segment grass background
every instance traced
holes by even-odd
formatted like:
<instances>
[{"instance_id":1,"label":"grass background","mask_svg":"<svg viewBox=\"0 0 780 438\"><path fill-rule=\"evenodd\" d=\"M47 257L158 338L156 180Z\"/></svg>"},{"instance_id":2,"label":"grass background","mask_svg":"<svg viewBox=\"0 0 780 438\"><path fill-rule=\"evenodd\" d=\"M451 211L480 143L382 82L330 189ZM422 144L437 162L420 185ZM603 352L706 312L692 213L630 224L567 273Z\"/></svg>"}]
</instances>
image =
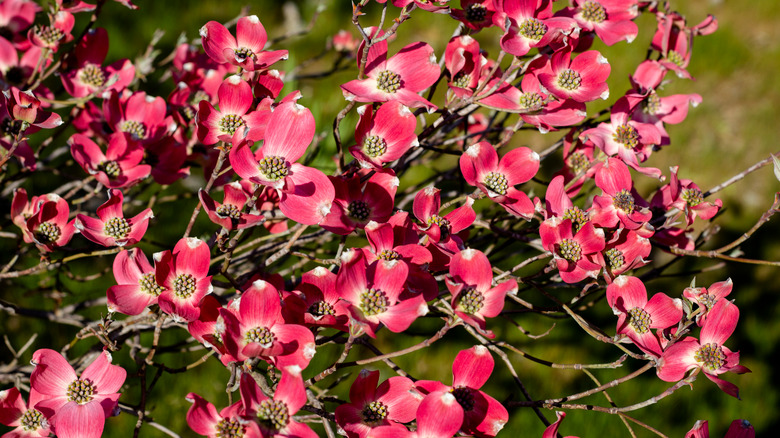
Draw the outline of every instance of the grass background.
<instances>
[{"instance_id":1,"label":"grass background","mask_svg":"<svg viewBox=\"0 0 780 438\"><path fill-rule=\"evenodd\" d=\"M663 94L696 92L705 99L682 124L668 127L673 142L645 164L663 169L680 163L680 177L692 179L706 190L776 151L780 124L777 110L780 94L776 73L780 70L780 3L773 0L742 2L677 0L672 5L696 24L710 12L718 18L721 28L714 34L696 39L690 69L696 81L673 80ZM740 387L743 401L733 400L702 376L692 387L632 415L671 436L682 436L697 419L709 420L712 436L722 436L732 419L745 418L755 425L759 437L780 426L776 410L780 403L780 377L774 372L780 335L778 270L774 268L732 264L697 276L697 284L706 286L729 277L735 281L732 296L742 313L739 325L728 346L741 352L742 363L754 371L746 376L725 376ZM192 40L206 20L225 22L236 16L246 1L138 1L141 10L130 11L110 1L98 23L108 29L111 43L108 61L135 57L144 49L156 28L167 31L159 45L164 55L172 50L181 32ZM278 67L286 70L324 50L327 38L343 27L352 31L348 18L352 8L347 0L315 1L292 2L252 1L249 13L258 15L272 38L308 22L318 4L327 6L310 35L289 40L277 47L290 50L290 59ZM186 426L185 415L190 404L183 399L189 390L199 393L220 407L228 402L223 389L229 373L214 359L194 371L183 375L164 374L149 399L154 419L185 436L195 436ZM616 360L616 350L594 342L581 343L581 331L569 320L553 320L537 316L517 318L528 332L540 334L556 324L551 335L537 342L514 330L496 333L530 353L551 361L570 363ZM707 246L714 248L737 238L771 205L778 183L767 166L718 194L726 207L716 222L722 230ZM578 370L552 370L514 355L509 356L533 398L551 398L590 388L593 383ZM451 363L458 350L472 346L469 335L459 329L425 351L397 359L415 378L449 381ZM64 303L102 296L110 278L90 283L74 283L62 275L55 278L37 277L3 285L3 297L9 301L42 306L37 290L78 290L78 294L63 297ZM621 43L609 48L597 44L613 66L609 84L614 101L629 86L627 77L641 59L656 27L653 17L641 17L639 37L631 44ZM312 110L322 131L329 130L331 119L345 105L337 86L353 77L353 70L324 81L299 81L286 84L285 92L300 88L304 96L300 102ZM416 11L389 49L392 53L411 41L424 40L441 54L455 26L453 19ZM39 321L0 313L0 328L18 346L33 332L42 333L34 348L59 348L72 340L76 332L69 327L51 327ZM618 417L594 412L571 411L561 429L563 435L596 436L628 436ZM632 404L662 392L668 385L649 373L610 392L618 406ZM779 228L775 219L741 247L747 258L780 260ZM649 293L662 291L675 296L691 281L686 272L714 265L715 261L690 259L678 264L670 273L681 273L652 283ZM529 409L512 410L510 421L501 436L541 436L543 427ZM486 390L500 400L522 399L505 369L499 362ZM379 335L378 347L388 351L424 340L427 322L419 322L403 338ZM114 356L130 371L122 401L137 403L135 366L123 351ZM510 145L529 145L538 151L557 140L553 134L517 135ZM106 436L128 436L136 419L124 415L108 421ZM178 229L176 211L194 206L194 199L183 199L167 211L158 213L158 223L171 223L170 229ZM610 331L615 319L604 304L593 308L586 316ZM161 353L156 357L172 368L197 360L200 354ZM334 347L320 348L307 372L322 368L340 354ZM167 96L173 84L152 79L140 87L152 94ZM630 361L621 369L594 373L603 382L623 375L641 365ZM94 273L95 264L110 265L109 259L73 264L74 272ZM171 345L186 339L186 332L173 330L165 333L161 344ZM487 43L499 37L494 29L475 36L493 55L498 52ZM331 165L326 152L333 146L329 137L316 163L321 166ZM309 65L306 71L325 70L331 57ZM0 263L9 260L12 249L2 241ZM353 376L335 388L335 393L344 397ZM140 436L165 436L145 425ZM90 340L75 344L74 353L91 348ZM606 405L600 394L583 402ZM641 183L647 194L657 183L646 180ZM376 14L367 16L362 23L375 24ZM635 427L638 436L652 436L649 432ZM199 221L198 226L208 231L208 221ZM83 27L85 17L79 18L76 29ZM664 254L653 254L654 259L664 261ZM344 126L354 126L354 119L348 119ZM392 372L380 367L387 378Z\"/></svg>"}]
</instances>

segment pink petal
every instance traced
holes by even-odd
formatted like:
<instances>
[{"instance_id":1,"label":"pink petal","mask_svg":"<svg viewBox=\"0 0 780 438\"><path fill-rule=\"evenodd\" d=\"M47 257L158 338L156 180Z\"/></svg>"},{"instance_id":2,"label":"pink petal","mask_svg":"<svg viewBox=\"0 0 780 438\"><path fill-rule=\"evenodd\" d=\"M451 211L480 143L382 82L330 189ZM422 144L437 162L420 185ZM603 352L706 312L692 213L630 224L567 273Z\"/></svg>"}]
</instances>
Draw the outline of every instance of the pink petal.
<instances>
[{"instance_id":1,"label":"pink petal","mask_svg":"<svg viewBox=\"0 0 780 438\"><path fill-rule=\"evenodd\" d=\"M218 63L226 63L232 60L225 57L224 49L236 49L236 40L226 28L221 24L215 21L210 21L200 29L200 33L204 50L208 56Z\"/></svg>"},{"instance_id":2,"label":"pink petal","mask_svg":"<svg viewBox=\"0 0 780 438\"><path fill-rule=\"evenodd\" d=\"M251 86L238 75L233 75L224 80L220 86L218 92L220 113L224 115L231 114L239 116L243 116L250 109L253 100Z\"/></svg>"},{"instance_id":3,"label":"pink petal","mask_svg":"<svg viewBox=\"0 0 780 438\"><path fill-rule=\"evenodd\" d=\"M192 430L200 435L209 436L216 434L216 425L220 422L221 418L217 412L215 406L195 393L189 393L185 399L192 402L193 404L188 411L186 417L188 425Z\"/></svg>"},{"instance_id":4,"label":"pink petal","mask_svg":"<svg viewBox=\"0 0 780 438\"><path fill-rule=\"evenodd\" d=\"M72 402L68 403L61 407L53 419L58 438L98 438L102 436L105 420L104 410L99 403L93 401L82 405Z\"/></svg>"},{"instance_id":5,"label":"pink petal","mask_svg":"<svg viewBox=\"0 0 780 438\"><path fill-rule=\"evenodd\" d=\"M295 187L293 192L282 192L279 208L285 216L294 221L307 225L312 225L323 221L327 215L335 198L335 190L332 183L321 171L295 163L291 166L289 178L293 180Z\"/></svg>"},{"instance_id":6,"label":"pink petal","mask_svg":"<svg viewBox=\"0 0 780 438\"><path fill-rule=\"evenodd\" d=\"M278 291L272 284L262 280L258 280L242 295L239 309L241 324L252 327L264 327L271 328L274 324L283 322L282 318L281 299Z\"/></svg>"},{"instance_id":7,"label":"pink petal","mask_svg":"<svg viewBox=\"0 0 780 438\"><path fill-rule=\"evenodd\" d=\"M109 309L127 315L138 315L142 313L144 309L152 304L156 301L156 296L142 292L139 285L128 284L124 285L123 284L111 286L107 291L107 302Z\"/></svg>"},{"instance_id":8,"label":"pink petal","mask_svg":"<svg viewBox=\"0 0 780 438\"><path fill-rule=\"evenodd\" d=\"M257 159L256 159L247 142L243 142L233 146L229 154L229 161L234 171L241 177L245 179L255 180L261 178Z\"/></svg>"},{"instance_id":9,"label":"pink petal","mask_svg":"<svg viewBox=\"0 0 780 438\"><path fill-rule=\"evenodd\" d=\"M424 297L419 295L405 300L395 305L388 308L387 311L378 316L379 320L393 333L399 333L404 331L419 317L427 314L428 310Z\"/></svg>"},{"instance_id":10,"label":"pink petal","mask_svg":"<svg viewBox=\"0 0 780 438\"><path fill-rule=\"evenodd\" d=\"M423 399L417 411L417 421L418 425L417 434L418 437L449 437L454 435L460 428L463 422L464 416L464 411L453 395L448 392L436 392L430 394Z\"/></svg>"},{"instance_id":11,"label":"pink petal","mask_svg":"<svg viewBox=\"0 0 780 438\"><path fill-rule=\"evenodd\" d=\"M82 379L87 379L92 381L98 394L105 395L116 393L120 389L126 378L127 372L120 366L111 364L111 355L108 351L104 350L98 356L84 371L81 376Z\"/></svg>"},{"instance_id":12,"label":"pink petal","mask_svg":"<svg viewBox=\"0 0 780 438\"><path fill-rule=\"evenodd\" d=\"M400 376L395 376L388 379L381 384L376 391L376 399L384 403L388 409L388 420L397 421L403 423L410 422L415 418L417 409L419 404L419 400L415 395L414 387L415 383L408 378Z\"/></svg>"},{"instance_id":13,"label":"pink petal","mask_svg":"<svg viewBox=\"0 0 780 438\"><path fill-rule=\"evenodd\" d=\"M539 155L529 148L524 147L514 149L501 158L498 168L498 172L503 174L507 177L509 186L513 186L528 181L535 176L539 168Z\"/></svg>"},{"instance_id":14,"label":"pink petal","mask_svg":"<svg viewBox=\"0 0 780 438\"><path fill-rule=\"evenodd\" d=\"M683 315L682 302L678 299L673 299L663 293L657 293L650 299L644 307L644 309L650 316L652 321L650 328L660 329L669 327L676 324L681 320Z\"/></svg>"},{"instance_id":15,"label":"pink petal","mask_svg":"<svg viewBox=\"0 0 780 438\"><path fill-rule=\"evenodd\" d=\"M32 362L36 365L30 377L31 388L39 393L56 397L66 395L68 387L77 377L75 372L68 362L63 356L54 350L46 349L39 349L33 355Z\"/></svg>"},{"instance_id":16,"label":"pink petal","mask_svg":"<svg viewBox=\"0 0 780 438\"><path fill-rule=\"evenodd\" d=\"M280 105L274 110L268 123L269 128L266 132L264 145L262 151L264 156L277 156L285 158L290 163L296 162L304 153L314 137L315 129L315 120L310 110L293 102L289 102Z\"/></svg>"},{"instance_id":17,"label":"pink petal","mask_svg":"<svg viewBox=\"0 0 780 438\"><path fill-rule=\"evenodd\" d=\"M461 171L467 183L474 186L482 182L488 173L498 171L499 159L497 153L491 144L486 141L482 141L467 148L466 152L461 156L459 161Z\"/></svg>"},{"instance_id":18,"label":"pink petal","mask_svg":"<svg viewBox=\"0 0 780 438\"><path fill-rule=\"evenodd\" d=\"M387 60L387 69L400 75L402 80L402 87L405 89L415 93L419 92L431 86L438 78L440 73L440 69L436 61L433 48L425 42L416 42L402 48L398 53Z\"/></svg>"},{"instance_id":19,"label":"pink petal","mask_svg":"<svg viewBox=\"0 0 780 438\"><path fill-rule=\"evenodd\" d=\"M239 48L247 48L256 54L258 54L263 50L267 40L267 34L262 24L256 15L243 17L238 20L236 27L236 43Z\"/></svg>"},{"instance_id":20,"label":"pink petal","mask_svg":"<svg viewBox=\"0 0 780 438\"><path fill-rule=\"evenodd\" d=\"M494 368L494 359L486 347L479 345L459 352L453 363L453 387L465 386L475 389L481 388L488 380Z\"/></svg>"},{"instance_id":21,"label":"pink petal","mask_svg":"<svg viewBox=\"0 0 780 438\"><path fill-rule=\"evenodd\" d=\"M731 302L727 300L720 300L710 310L701 331L700 338L702 345L712 343L722 346L735 330L739 316L739 309Z\"/></svg>"},{"instance_id":22,"label":"pink petal","mask_svg":"<svg viewBox=\"0 0 780 438\"><path fill-rule=\"evenodd\" d=\"M639 278L631 276L618 276L607 288L607 299L609 304L613 309L617 309L625 313L636 307L643 309L647 303L647 293L644 284Z\"/></svg>"},{"instance_id":23,"label":"pink petal","mask_svg":"<svg viewBox=\"0 0 780 438\"><path fill-rule=\"evenodd\" d=\"M492 267L487 257L481 251L473 249L466 249L454 255L450 263L450 273L457 282L461 282L473 287L482 292L486 291L491 288L492 276Z\"/></svg>"},{"instance_id":24,"label":"pink petal","mask_svg":"<svg viewBox=\"0 0 780 438\"><path fill-rule=\"evenodd\" d=\"M687 337L667 348L663 354L660 363L660 367L657 368L657 374L660 379L669 382L673 382L681 380L685 375L688 370L695 368L699 366L694 356L700 345L694 338Z\"/></svg>"},{"instance_id":25,"label":"pink petal","mask_svg":"<svg viewBox=\"0 0 780 438\"><path fill-rule=\"evenodd\" d=\"M195 238L186 238L178 240L173 252L177 274L189 274L197 279L201 279L208 275L210 260L210 249L205 241Z\"/></svg>"}]
</instances>

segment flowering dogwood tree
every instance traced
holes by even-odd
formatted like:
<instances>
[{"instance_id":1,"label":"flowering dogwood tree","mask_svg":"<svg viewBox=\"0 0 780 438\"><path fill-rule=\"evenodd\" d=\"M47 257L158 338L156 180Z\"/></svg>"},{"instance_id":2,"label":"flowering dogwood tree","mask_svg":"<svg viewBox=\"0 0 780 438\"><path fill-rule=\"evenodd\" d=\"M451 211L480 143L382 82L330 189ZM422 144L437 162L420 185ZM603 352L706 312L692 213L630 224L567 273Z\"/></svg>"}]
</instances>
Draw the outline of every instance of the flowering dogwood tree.
<instances>
[{"instance_id":1,"label":"flowering dogwood tree","mask_svg":"<svg viewBox=\"0 0 780 438\"><path fill-rule=\"evenodd\" d=\"M319 72L285 47L286 40L305 31L268 39L273 22L245 13L227 24L209 20L165 58L151 46L140 58L106 61L110 42L100 19L113 2L2 0L0 4L0 184L7 203L0 237L15 244L1 256L2 311L44 321L48 331L77 327L73 341L54 345L55 336L5 339L12 352L0 362L0 423L10 427L2 437L115 437L113 416L132 417L133 436L196 434L212 437L405 437L496 436L505 428L521 431L533 420L551 438L568 429L564 416L617 415L632 436L638 428L664 437L664 424L648 424L629 414L678 393L679 388L713 382L728 396L739 398L739 390L726 373L747 373L732 335L739 327L740 285L724 279L706 289L689 280L662 292L656 282L672 264L653 260L695 258L778 265L731 253L777 211L779 200L737 241L703 250L714 230L709 227L724 206L715 193L775 158L766 159L709 191L686 178L686 162L667 171L646 164L652 153L677 146L666 125L682 123L704 96L692 93L668 96L663 87L674 80L695 91L688 68L694 41L717 30L712 16L692 27L666 3L631 0L413 0L330 2L345 24L318 59L334 58L332 67ZM582 343L606 348L619 359L600 364L598 358L545 359L558 329L537 337L521 327L531 315L568 321ZM530 364L583 371L591 387L541 394L528 391L525 368ZM632 43L641 33L654 36L645 56L621 88L611 89L610 47ZM449 16L448 40L395 43L397 36L415 37L407 21L429 19L432 13ZM337 111L329 115L298 85L304 76L335 94ZM175 413L154 389L162 375L178 381L165 396L189 400L191 407ZM422 369L407 362L438 347L447 364ZM661 392L643 396L624 388L634 379L667 385ZM739 418L725 436L754 437L751 423ZM690 437L709 436L707 419L690 418ZM146 77L157 71L168 96L153 96ZM516 133L540 136L544 149L525 145ZM98 297L81 293L93 284L105 285ZM174 417L186 418L190 431L175 430ZM603 381L594 375L605 368L620 375ZM214 399L213 383L226 389L225 401ZM641 17L656 21L656 29L639 27ZM129 1L117 1L140 14L145 10ZM32 289L33 301L14 291ZM609 394L625 390L618 404ZM523 345L536 342L532 356Z\"/></svg>"}]
</instances>

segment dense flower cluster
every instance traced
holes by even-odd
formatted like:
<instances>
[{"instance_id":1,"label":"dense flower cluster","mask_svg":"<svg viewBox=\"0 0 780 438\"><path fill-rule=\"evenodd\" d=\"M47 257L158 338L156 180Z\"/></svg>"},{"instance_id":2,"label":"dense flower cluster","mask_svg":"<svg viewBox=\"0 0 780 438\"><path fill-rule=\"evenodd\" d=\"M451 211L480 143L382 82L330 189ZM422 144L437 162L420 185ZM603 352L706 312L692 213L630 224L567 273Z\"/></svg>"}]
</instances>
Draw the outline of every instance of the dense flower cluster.
<instances>
[{"instance_id":1,"label":"dense flower cluster","mask_svg":"<svg viewBox=\"0 0 780 438\"><path fill-rule=\"evenodd\" d=\"M655 3L627 0L479 0L412 0L379 0L385 14L400 13L386 28L359 26L369 0L353 3L353 19L361 33L340 32L329 45L341 58L356 58L355 78L340 85L344 108L333 125L335 155L321 164L326 120L318 120L319 107L300 91L281 92L295 85L277 70L290 53L273 47L257 14L238 18L233 28L211 20L199 29L199 45L181 44L165 66L169 97L152 96L139 89L148 65L124 59L107 64L108 33L99 26L74 34L75 14L100 11L104 4L56 0L47 11L26 0L0 1L1 165L32 178L63 154L76 182L45 194L34 184L14 184L10 217L23 243L38 250L43 271L81 256L60 254L79 250L89 256L113 254L114 283L105 294L109 313L100 324L85 325L78 338L93 334L107 347L78 375L73 367L84 365L48 348L34 352L27 404L16 387L0 393L1 423L17 428L4 436L100 437L106 419L118 413L118 402L127 371L111 362L109 350L133 357L143 377L148 365L172 374L185 371L153 362L162 330L187 330L192 348L207 349L231 374L228 393L237 391L241 398L219 411L193 387L186 419L194 432L209 437L315 437L318 433L295 414L304 409L336 424L347 437L493 437L511 420L509 408L568 408L563 399L533 402L486 392L496 353L506 360L501 321L528 312L573 314L568 304L598 293L617 317L615 336L595 335L649 364L663 381L689 384L701 373L736 398L739 389L719 375L750 372L725 344L736 328L740 310L730 298L731 280L648 297L646 279L637 270L649 264L652 248L677 253L697 249L696 226L713 218L723 206L692 181L644 164L652 153L673 142L665 126L682 122L702 97L696 94L665 96L662 87L668 72L687 79L692 39L716 30L714 18L690 28L681 16ZM439 332L407 352L421 350L459 326L479 344L456 354L451 379L430 373L431 380L414 380L391 360L407 351L383 354L377 342L434 322ZM646 59L634 70L629 91L618 95L606 85L612 66L593 40L609 45L632 43L640 31L635 21L641 14L653 14L659 23ZM391 41L409 15L449 14L458 30L443 48L420 41L396 48ZM384 360L399 374L380 381L380 370L363 369L352 382L347 401L316 385L335 371ZM510 141L523 124L543 134L560 131L558 146L543 152ZM195 208L185 229L177 229L155 218L171 202L184 200ZM555 307L544 307L518 296L520 287L551 297ZM145 380L141 405L122 409L140 416L137 428L148 419ZM50 138L32 150L29 135L62 126ZM329 345L344 345L341 358L312 359ZM739 419L726 436L753 436L752 426ZM653 193L641 193L635 180L650 177L659 185ZM523 278L515 271L546 258L551 262ZM67 131L67 145L56 154L43 150ZM510 270L502 255L510 245L521 263ZM542 436L555 437L565 415L560 412ZM563 298L547 286L576 288L582 292ZM348 355L357 346L368 346L375 359ZM496 58L481 49L491 38L502 50ZM594 112L588 103L611 98L609 110ZM697 423L689 437L707 436L707 422ZM559 168L542 160L563 148ZM154 332L153 347L142 346L141 332ZM154 228L162 229L163 243L147 237ZM354 110L356 123L345 129L345 116ZM195 223L201 209L210 222ZM578 325L594 330L577 315Z\"/></svg>"}]
</instances>

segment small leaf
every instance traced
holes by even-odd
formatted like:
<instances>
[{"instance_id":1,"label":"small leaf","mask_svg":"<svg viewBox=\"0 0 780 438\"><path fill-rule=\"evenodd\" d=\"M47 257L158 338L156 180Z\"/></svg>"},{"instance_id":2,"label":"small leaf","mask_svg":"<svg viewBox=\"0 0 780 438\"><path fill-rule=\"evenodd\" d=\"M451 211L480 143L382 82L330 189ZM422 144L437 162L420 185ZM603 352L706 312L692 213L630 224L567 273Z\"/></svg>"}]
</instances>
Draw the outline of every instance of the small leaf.
<instances>
[{"instance_id":1,"label":"small leaf","mask_svg":"<svg viewBox=\"0 0 780 438\"><path fill-rule=\"evenodd\" d=\"M774 164L774 174L776 178L780 181L780 159L773 154L771 156L773 160Z\"/></svg>"}]
</instances>

